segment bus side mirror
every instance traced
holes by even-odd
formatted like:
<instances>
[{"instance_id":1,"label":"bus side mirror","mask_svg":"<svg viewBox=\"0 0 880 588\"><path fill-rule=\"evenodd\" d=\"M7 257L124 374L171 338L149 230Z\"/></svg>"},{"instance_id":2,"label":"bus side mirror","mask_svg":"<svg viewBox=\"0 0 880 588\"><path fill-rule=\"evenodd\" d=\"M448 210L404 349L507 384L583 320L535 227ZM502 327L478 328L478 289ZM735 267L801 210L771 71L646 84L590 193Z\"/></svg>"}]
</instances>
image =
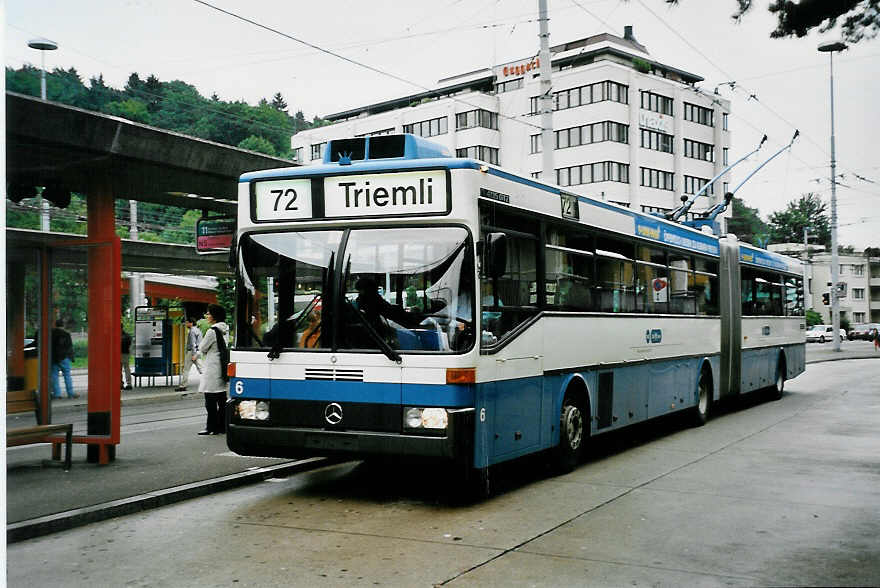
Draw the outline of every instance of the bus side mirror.
<instances>
[{"instance_id":1,"label":"bus side mirror","mask_svg":"<svg viewBox=\"0 0 880 588\"><path fill-rule=\"evenodd\" d=\"M488 277L496 278L502 276L506 270L507 260L507 236L503 233L489 233L486 237L484 249L486 273Z\"/></svg>"}]
</instances>

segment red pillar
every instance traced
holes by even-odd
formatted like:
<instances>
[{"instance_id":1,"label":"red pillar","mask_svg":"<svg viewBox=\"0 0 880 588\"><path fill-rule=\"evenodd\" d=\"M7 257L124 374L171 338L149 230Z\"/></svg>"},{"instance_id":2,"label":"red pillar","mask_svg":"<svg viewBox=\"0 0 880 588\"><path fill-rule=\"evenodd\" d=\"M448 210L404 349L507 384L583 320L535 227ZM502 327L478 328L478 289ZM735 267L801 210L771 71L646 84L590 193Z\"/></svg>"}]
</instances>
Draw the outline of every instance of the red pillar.
<instances>
[{"instance_id":1,"label":"red pillar","mask_svg":"<svg viewBox=\"0 0 880 588\"><path fill-rule=\"evenodd\" d=\"M107 436L98 443L88 442L88 461L105 464L115 458L115 447L120 438L120 403L121 273L121 242L115 231L115 204L111 190L106 189L87 196L88 216L88 285L89 290L88 311L89 334L88 343L89 362L88 371L88 409L87 434L92 442L94 437Z\"/></svg>"}]
</instances>

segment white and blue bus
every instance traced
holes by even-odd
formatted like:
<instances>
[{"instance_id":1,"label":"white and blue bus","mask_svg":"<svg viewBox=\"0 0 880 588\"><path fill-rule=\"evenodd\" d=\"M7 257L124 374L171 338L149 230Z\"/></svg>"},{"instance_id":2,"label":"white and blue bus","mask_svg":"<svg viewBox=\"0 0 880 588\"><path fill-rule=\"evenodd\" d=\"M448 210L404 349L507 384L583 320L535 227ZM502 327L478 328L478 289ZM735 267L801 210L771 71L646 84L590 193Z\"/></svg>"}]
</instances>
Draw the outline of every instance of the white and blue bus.
<instances>
[{"instance_id":1,"label":"white and blue bus","mask_svg":"<svg viewBox=\"0 0 880 588\"><path fill-rule=\"evenodd\" d=\"M322 165L251 172L240 178L237 230L233 253L237 269L236 330L231 356L227 443L238 454L281 457L316 456L438 458L463 465L472 478L481 480L490 465L548 450L563 471L575 467L589 438L678 411L688 411L698 425L704 423L716 401L762 388L781 397L785 381L803 372L806 361L802 269L798 261L724 237L583 196L470 159L450 157L443 147L408 134L330 141Z\"/></svg>"}]
</instances>

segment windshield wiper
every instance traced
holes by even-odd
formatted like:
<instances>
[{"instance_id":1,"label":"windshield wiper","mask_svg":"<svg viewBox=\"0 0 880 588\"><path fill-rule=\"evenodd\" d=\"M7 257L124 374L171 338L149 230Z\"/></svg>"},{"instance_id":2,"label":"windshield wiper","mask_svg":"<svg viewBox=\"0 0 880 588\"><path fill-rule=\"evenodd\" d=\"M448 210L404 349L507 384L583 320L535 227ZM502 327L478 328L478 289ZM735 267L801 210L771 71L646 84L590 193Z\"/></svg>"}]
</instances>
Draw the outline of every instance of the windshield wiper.
<instances>
[{"instance_id":1,"label":"windshield wiper","mask_svg":"<svg viewBox=\"0 0 880 588\"><path fill-rule=\"evenodd\" d=\"M398 364L402 362L402 358L400 354L395 351L383 338L369 322L360 309L358 309L348 298L344 297L343 298L355 313L359 320L366 328L366 330L374 340L378 343L380 348L387 357Z\"/></svg>"}]
</instances>

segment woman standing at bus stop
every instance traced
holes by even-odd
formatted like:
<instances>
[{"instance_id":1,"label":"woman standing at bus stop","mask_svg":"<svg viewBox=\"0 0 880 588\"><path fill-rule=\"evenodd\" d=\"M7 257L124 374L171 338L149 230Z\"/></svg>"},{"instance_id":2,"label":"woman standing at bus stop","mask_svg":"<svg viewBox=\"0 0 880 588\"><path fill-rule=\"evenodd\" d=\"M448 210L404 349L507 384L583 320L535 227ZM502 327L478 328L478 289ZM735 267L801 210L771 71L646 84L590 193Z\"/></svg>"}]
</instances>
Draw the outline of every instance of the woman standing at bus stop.
<instances>
[{"instance_id":1,"label":"woman standing at bus stop","mask_svg":"<svg viewBox=\"0 0 880 588\"><path fill-rule=\"evenodd\" d=\"M223 376L226 368L221 359L221 351L226 348L226 339L229 329L225 322L226 314L224 307L214 304L210 304L204 317L209 321L210 327L205 334L200 346L200 351L203 356L203 369L199 387L199 391L204 393L207 414L206 427L197 435L213 435L225 433L225 420L224 407L227 394L228 385Z\"/></svg>"}]
</instances>

